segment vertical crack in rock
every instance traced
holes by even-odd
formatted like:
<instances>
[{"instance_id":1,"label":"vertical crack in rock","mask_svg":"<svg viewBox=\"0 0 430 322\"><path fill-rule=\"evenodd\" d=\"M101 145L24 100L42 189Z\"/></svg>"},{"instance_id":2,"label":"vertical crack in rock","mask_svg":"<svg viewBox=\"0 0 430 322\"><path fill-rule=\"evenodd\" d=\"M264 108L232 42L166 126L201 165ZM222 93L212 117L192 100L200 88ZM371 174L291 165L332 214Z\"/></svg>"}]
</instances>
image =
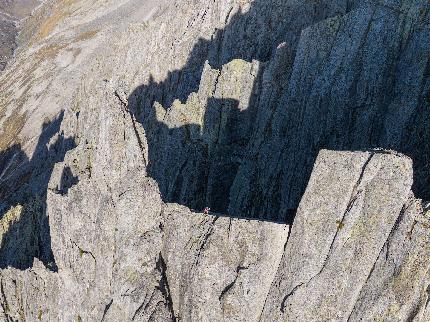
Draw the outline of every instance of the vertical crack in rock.
<instances>
[{"instance_id":1,"label":"vertical crack in rock","mask_svg":"<svg viewBox=\"0 0 430 322\"><path fill-rule=\"evenodd\" d=\"M150 298L148 302L146 302L146 295L144 301L139 306L134 313L131 320L134 321L138 315L139 314L146 309L146 308L149 304L151 300L153 295L154 295L155 291L153 291ZM125 294L121 296L127 296Z\"/></svg>"},{"instance_id":2,"label":"vertical crack in rock","mask_svg":"<svg viewBox=\"0 0 430 322\"><path fill-rule=\"evenodd\" d=\"M214 230L214 226L219 217L214 217L214 218L210 224L210 226L206 233L204 234L203 239L203 240L197 250L196 259L195 257L195 262L194 266L198 266L200 260L201 254L203 251L208 241Z\"/></svg>"},{"instance_id":3,"label":"vertical crack in rock","mask_svg":"<svg viewBox=\"0 0 430 322\"><path fill-rule=\"evenodd\" d=\"M359 298L362 291L362 289L366 284L369 279L372 275L374 271L379 258L382 254L386 245L384 244L379 253L378 256L373 264L373 265L366 278L366 279L362 285L357 297L356 300ZM351 318L352 313L354 312L355 306L357 302L356 301L354 305L353 305L351 310L348 315L347 322L349 322ZM388 239L387 240L388 242Z\"/></svg>"},{"instance_id":4,"label":"vertical crack in rock","mask_svg":"<svg viewBox=\"0 0 430 322\"><path fill-rule=\"evenodd\" d=\"M219 301L222 301L224 296L230 291L235 284L240 275L240 274L242 270L246 270L250 267L238 266L236 270L236 275L233 281L224 288L219 296Z\"/></svg>"},{"instance_id":5,"label":"vertical crack in rock","mask_svg":"<svg viewBox=\"0 0 430 322\"><path fill-rule=\"evenodd\" d=\"M128 100L126 94L115 89L114 93L117 98L121 104L124 115L124 117L126 112L129 115L130 119L136 139L138 144L141 151L142 157L145 165L148 165L145 154L145 149L142 138L141 138L138 130L137 127L135 116L130 110L128 107ZM124 141L125 139L125 131L124 133Z\"/></svg>"},{"instance_id":6,"label":"vertical crack in rock","mask_svg":"<svg viewBox=\"0 0 430 322\"><path fill-rule=\"evenodd\" d=\"M107 314L110 308L113 303L113 299L111 299L109 303L105 306L103 314L101 321L102 322L104 321Z\"/></svg>"},{"instance_id":7,"label":"vertical crack in rock","mask_svg":"<svg viewBox=\"0 0 430 322\"><path fill-rule=\"evenodd\" d=\"M340 223L330 244L328 252L324 260L321 268L318 273L309 280L308 283L316 277L321 274L326 265L331 253L333 246L338 235L341 229L341 225L342 225L346 217L352 209L357 199L361 193L358 189L361 184L364 177L365 170L373 158L375 154L372 152L362 167L361 172L359 178L354 186L348 203L346 209L341 218Z\"/></svg>"},{"instance_id":8,"label":"vertical crack in rock","mask_svg":"<svg viewBox=\"0 0 430 322\"><path fill-rule=\"evenodd\" d=\"M261 320L261 316L266 306L266 304L270 294L270 291L273 287L276 279L276 275L274 275L270 283L270 288L269 286L268 291L266 294L263 306L259 315L259 321ZM280 266L283 259L284 259L285 253L286 248L290 237L291 235L291 226L289 226L288 229L288 235L283 248L283 253L281 259L278 263L275 272L278 272ZM281 303L281 307L280 311L284 314L287 299L292 293L284 297L284 298ZM301 286L302 285L298 285L297 288ZM291 291L294 292L295 290Z\"/></svg>"},{"instance_id":9,"label":"vertical crack in rock","mask_svg":"<svg viewBox=\"0 0 430 322\"><path fill-rule=\"evenodd\" d=\"M77 243L72 240L70 240L75 247L77 247L79 251L79 255L82 257L84 254L89 255L92 257L96 265L97 261L96 258L92 252L90 251L85 250L78 245Z\"/></svg>"},{"instance_id":10,"label":"vertical crack in rock","mask_svg":"<svg viewBox=\"0 0 430 322\"><path fill-rule=\"evenodd\" d=\"M404 220L407 209L410 204L410 203L404 205L401 210L398 217L397 217L396 221L391 230L386 241L382 250L386 247L386 259L388 259L388 257L390 249L390 241L392 237L399 227L401 222ZM411 229L412 231L415 224L415 220L414 222Z\"/></svg>"},{"instance_id":11,"label":"vertical crack in rock","mask_svg":"<svg viewBox=\"0 0 430 322\"><path fill-rule=\"evenodd\" d=\"M158 262L157 260L157 269L161 275L161 278L159 282L159 286L157 288L162 294L165 299L166 303L167 306L169 310L173 321L176 322L176 315L173 308L173 302L167 276L167 267L164 259L160 251Z\"/></svg>"},{"instance_id":12,"label":"vertical crack in rock","mask_svg":"<svg viewBox=\"0 0 430 322\"><path fill-rule=\"evenodd\" d=\"M307 283L303 282L293 288L283 299L281 303L280 310L283 313L285 313L286 303L289 297L293 295L300 287L306 284Z\"/></svg>"},{"instance_id":13,"label":"vertical crack in rock","mask_svg":"<svg viewBox=\"0 0 430 322\"><path fill-rule=\"evenodd\" d=\"M331 253L333 249L333 246L338 235L341 227L338 227L330 244L328 252L326 255L322 265L318 273L311 277L307 282L303 282L296 286L286 295L284 297L281 302L281 312L285 313L286 302L290 296L292 296L301 286L309 284L313 280L320 275L326 266ZM367 167L373 158L376 153L371 153L367 159L362 166L361 171L359 177L352 190L350 198L348 203L340 221L341 225L342 224L346 216L351 210L361 191L358 191L358 189L361 184L363 180L365 171Z\"/></svg>"},{"instance_id":14,"label":"vertical crack in rock","mask_svg":"<svg viewBox=\"0 0 430 322\"><path fill-rule=\"evenodd\" d=\"M134 312L131 320L134 321L139 314L146 311L146 310L151 303L153 299L156 294L156 290L158 289L153 289L155 290L152 290L150 297L149 295L149 300L147 294L145 296L144 300ZM121 296L129 296L129 294L125 294Z\"/></svg>"},{"instance_id":15,"label":"vertical crack in rock","mask_svg":"<svg viewBox=\"0 0 430 322\"><path fill-rule=\"evenodd\" d=\"M389 244L390 240L393 236L399 226L401 222L404 218L408 205L409 204L405 204L402 208L396 220L396 221L387 237L386 241L385 242L380 250L376 259L371 268L371 269L367 275L365 280L361 286L360 291L359 291L357 296L356 301L348 315L348 317L347 322L351 322L351 316L353 313L356 307L357 301L359 299L363 289L371 277L375 269L377 264L385 249L385 250L387 254L386 260L387 259L389 251Z\"/></svg>"},{"instance_id":16,"label":"vertical crack in rock","mask_svg":"<svg viewBox=\"0 0 430 322\"><path fill-rule=\"evenodd\" d=\"M430 302L430 284L428 284L425 290L426 296L426 301L424 307L425 308L427 308Z\"/></svg>"}]
</instances>

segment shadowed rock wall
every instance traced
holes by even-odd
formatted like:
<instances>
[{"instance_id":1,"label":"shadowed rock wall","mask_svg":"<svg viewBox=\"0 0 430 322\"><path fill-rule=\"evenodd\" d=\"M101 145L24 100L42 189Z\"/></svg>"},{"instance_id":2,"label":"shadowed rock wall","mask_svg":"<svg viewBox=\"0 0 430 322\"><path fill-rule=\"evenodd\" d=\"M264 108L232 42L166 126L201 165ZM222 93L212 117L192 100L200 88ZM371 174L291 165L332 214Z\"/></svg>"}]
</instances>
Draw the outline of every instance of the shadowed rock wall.
<instances>
[{"instance_id":1,"label":"shadowed rock wall","mask_svg":"<svg viewBox=\"0 0 430 322\"><path fill-rule=\"evenodd\" d=\"M30 20L40 30L0 77L1 146L0 167L1 193L0 316L3 320L92 321L220 321L292 321L429 320L429 210L420 198L428 199L428 179L429 7L428 1L176 1L164 3L136 0L77 1L55 0L46 5ZM199 210L209 205L214 211L203 215Z\"/></svg>"},{"instance_id":2,"label":"shadowed rock wall","mask_svg":"<svg viewBox=\"0 0 430 322\"><path fill-rule=\"evenodd\" d=\"M150 82L135 89L128 99L128 107L135 118L143 124L148 142L149 174L158 182L165 201L179 203L195 209L202 209L206 206L232 216L241 216L285 222L291 222L310 175L316 157L320 149L346 150L393 149L406 154L414 160L414 191L418 198L430 200L430 156L428 123L429 97L429 44L428 4L423 2L388 5L370 1L355 5L343 1L295 4L287 2L268 8L266 3L255 1L246 12L233 14L224 29L215 33L210 42L199 40L193 48L185 66L180 70L171 72L163 82ZM253 38L248 35L259 24L264 25ZM277 17L282 17L282 22L273 24ZM294 16L300 18L287 26Z\"/></svg>"}]
</instances>

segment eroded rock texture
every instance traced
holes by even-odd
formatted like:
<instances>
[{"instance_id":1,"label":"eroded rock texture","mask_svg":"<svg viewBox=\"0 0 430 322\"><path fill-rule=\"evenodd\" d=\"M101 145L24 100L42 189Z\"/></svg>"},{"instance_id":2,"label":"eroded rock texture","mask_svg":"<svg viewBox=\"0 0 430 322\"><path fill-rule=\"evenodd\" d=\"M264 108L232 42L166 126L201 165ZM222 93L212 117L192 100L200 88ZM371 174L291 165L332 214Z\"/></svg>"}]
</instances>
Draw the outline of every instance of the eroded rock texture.
<instances>
[{"instance_id":1,"label":"eroded rock texture","mask_svg":"<svg viewBox=\"0 0 430 322\"><path fill-rule=\"evenodd\" d=\"M430 199L430 120L430 18L429 1L354 1L348 0L304 1L232 1L50 0L43 4L27 19L21 35L24 43L0 77L0 318L6 321L429 321L430 214L426 201ZM202 214L204 207L211 207L212 213Z\"/></svg>"},{"instance_id":2,"label":"eroded rock texture","mask_svg":"<svg viewBox=\"0 0 430 322\"><path fill-rule=\"evenodd\" d=\"M421 260L428 257L430 249L428 243L429 231L424 228L430 220L411 193L412 175L412 164L410 159L382 151L366 153L332 152L322 151L317 160L307 189L300 204L283 260L269 296L262 320L293 320L304 321L316 319L321 321L334 320L404 320L423 319L427 303L423 301L428 283L428 260Z\"/></svg>"}]
</instances>

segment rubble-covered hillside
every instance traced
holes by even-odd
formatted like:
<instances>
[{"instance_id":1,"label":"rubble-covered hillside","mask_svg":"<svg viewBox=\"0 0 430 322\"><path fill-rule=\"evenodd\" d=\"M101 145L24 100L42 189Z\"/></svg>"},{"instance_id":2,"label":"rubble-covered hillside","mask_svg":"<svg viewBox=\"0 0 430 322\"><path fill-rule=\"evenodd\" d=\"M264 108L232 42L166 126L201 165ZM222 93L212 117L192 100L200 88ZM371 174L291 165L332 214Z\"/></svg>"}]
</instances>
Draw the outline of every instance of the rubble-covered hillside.
<instances>
[{"instance_id":1,"label":"rubble-covered hillside","mask_svg":"<svg viewBox=\"0 0 430 322\"><path fill-rule=\"evenodd\" d=\"M27 17L32 14L33 10L37 8L42 2L42 0L0 0L0 72L4 69L7 63L13 56L14 52L17 47L19 42L18 37L19 32Z\"/></svg>"}]
</instances>

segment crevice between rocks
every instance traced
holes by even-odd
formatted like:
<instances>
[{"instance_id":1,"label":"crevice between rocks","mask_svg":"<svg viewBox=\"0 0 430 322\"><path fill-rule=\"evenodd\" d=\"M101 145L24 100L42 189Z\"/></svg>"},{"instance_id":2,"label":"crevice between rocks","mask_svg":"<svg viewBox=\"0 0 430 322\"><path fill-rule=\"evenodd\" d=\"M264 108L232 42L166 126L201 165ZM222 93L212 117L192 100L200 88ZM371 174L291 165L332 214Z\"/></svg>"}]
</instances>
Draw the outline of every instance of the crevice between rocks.
<instances>
[{"instance_id":1,"label":"crevice between rocks","mask_svg":"<svg viewBox=\"0 0 430 322\"><path fill-rule=\"evenodd\" d=\"M173 301L171 295L170 287L168 282L167 273L167 267L164 259L161 253L160 251L159 258L156 264L156 268L159 272L161 274L161 278L159 282L159 286L156 287L162 294L166 301L166 304L170 312L173 321L175 322L177 321L175 313L173 307Z\"/></svg>"}]
</instances>

